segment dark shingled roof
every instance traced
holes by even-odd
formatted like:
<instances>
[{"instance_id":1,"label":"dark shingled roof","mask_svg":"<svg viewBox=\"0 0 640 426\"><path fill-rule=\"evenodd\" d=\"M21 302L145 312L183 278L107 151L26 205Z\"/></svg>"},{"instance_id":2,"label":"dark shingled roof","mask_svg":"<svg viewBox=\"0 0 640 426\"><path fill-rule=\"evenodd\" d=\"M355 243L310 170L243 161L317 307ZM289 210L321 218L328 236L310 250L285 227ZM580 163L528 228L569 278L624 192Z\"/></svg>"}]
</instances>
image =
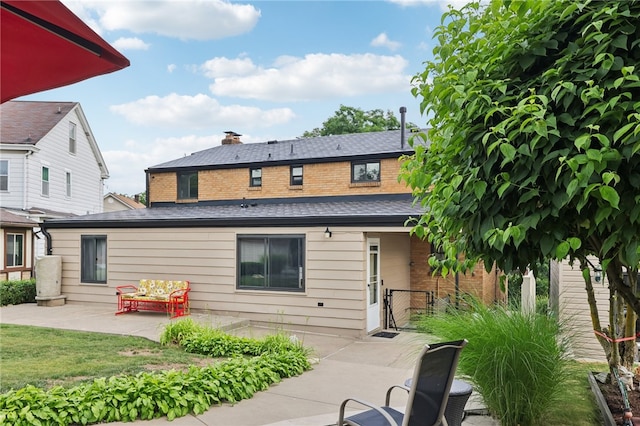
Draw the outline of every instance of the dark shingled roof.
<instances>
[{"instance_id":1,"label":"dark shingled roof","mask_svg":"<svg viewBox=\"0 0 640 426\"><path fill-rule=\"evenodd\" d=\"M77 105L77 102L45 102L23 101L9 101L0 105L0 143L7 144L28 144L35 145L39 141L63 118Z\"/></svg>"},{"instance_id":2,"label":"dark shingled roof","mask_svg":"<svg viewBox=\"0 0 640 426\"><path fill-rule=\"evenodd\" d=\"M13 227L30 228L39 226L39 223L20 215L12 213L8 210L0 208L0 225L3 227Z\"/></svg>"},{"instance_id":3,"label":"dark shingled roof","mask_svg":"<svg viewBox=\"0 0 640 426\"><path fill-rule=\"evenodd\" d=\"M253 165L260 166L293 163L302 163L334 161L342 161L359 157L371 159L393 157L398 157L403 154L412 154L413 150L407 141L412 135L409 131L405 131L405 137L404 146L401 146L401 130L337 135L258 143L219 145L209 149L193 153L188 156L150 167L146 171L166 171L184 168L215 168L238 167L245 165Z\"/></svg>"},{"instance_id":4,"label":"dark shingled roof","mask_svg":"<svg viewBox=\"0 0 640 426\"><path fill-rule=\"evenodd\" d=\"M227 204L196 206L182 205L128 210L80 216L68 219L55 219L45 221L44 228L120 228L196 226L224 227L239 226L305 226L346 225L403 226L407 218L420 216L423 210L414 204L411 194L394 194L390 195L306 198L304 202L300 200L293 202L286 199L272 200L238 200Z\"/></svg>"}]
</instances>

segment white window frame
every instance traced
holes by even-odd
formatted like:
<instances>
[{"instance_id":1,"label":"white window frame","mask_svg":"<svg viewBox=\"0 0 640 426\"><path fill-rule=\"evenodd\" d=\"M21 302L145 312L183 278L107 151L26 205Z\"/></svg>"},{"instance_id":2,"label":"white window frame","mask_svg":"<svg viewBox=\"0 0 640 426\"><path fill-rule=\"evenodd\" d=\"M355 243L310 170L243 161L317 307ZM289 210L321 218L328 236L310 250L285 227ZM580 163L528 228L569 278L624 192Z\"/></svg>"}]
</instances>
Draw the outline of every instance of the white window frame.
<instances>
[{"instance_id":1,"label":"white window frame","mask_svg":"<svg viewBox=\"0 0 640 426\"><path fill-rule=\"evenodd\" d=\"M5 241L6 259L6 268L17 268L24 267L25 257L25 242L26 238L25 233L13 232L7 232ZM16 251L16 247L19 247L20 254ZM22 240L18 243L17 239ZM19 260L19 263L16 262Z\"/></svg>"},{"instance_id":2,"label":"white window frame","mask_svg":"<svg viewBox=\"0 0 640 426\"><path fill-rule=\"evenodd\" d=\"M9 189L9 160L0 160L0 191L8 191ZM1 166L4 164L6 166Z\"/></svg>"},{"instance_id":3,"label":"white window frame","mask_svg":"<svg viewBox=\"0 0 640 426\"><path fill-rule=\"evenodd\" d=\"M49 167L45 165L44 164L41 168L41 195L44 196L48 197L50 193L50 172L51 172ZM46 171L46 181L45 178L45 169Z\"/></svg>"},{"instance_id":4,"label":"white window frame","mask_svg":"<svg viewBox=\"0 0 640 426\"><path fill-rule=\"evenodd\" d=\"M77 126L74 122L69 122L69 153L75 155L77 151L77 140L76 136L77 132L76 131Z\"/></svg>"},{"instance_id":5,"label":"white window frame","mask_svg":"<svg viewBox=\"0 0 640 426\"><path fill-rule=\"evenodd\" d=\"M72 174L70 170L65 170L65 179L66 195L67 199L72 197Z\"/></svg>"}]
</instances>

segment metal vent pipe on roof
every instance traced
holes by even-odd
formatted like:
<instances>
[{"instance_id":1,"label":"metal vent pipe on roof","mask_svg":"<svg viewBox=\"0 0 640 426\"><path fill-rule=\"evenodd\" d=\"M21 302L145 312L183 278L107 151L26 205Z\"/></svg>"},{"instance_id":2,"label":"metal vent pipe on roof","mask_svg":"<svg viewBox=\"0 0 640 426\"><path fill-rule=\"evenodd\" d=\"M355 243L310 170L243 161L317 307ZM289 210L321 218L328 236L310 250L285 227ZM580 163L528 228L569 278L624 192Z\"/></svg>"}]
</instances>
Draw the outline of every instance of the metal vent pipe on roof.
<instances>
[{"instance_id":1,"label":"metal vent pipe on roof","mask_svg":"<svg viewBox=\"0 0 640 426\"><path fill-rule=\"evenodd\" d=\"M405 119L406 111L407 111L406 107L402 106L399 110L401 117L401 149L404 149L405 135Z\"/></svg>"}]
</instances>

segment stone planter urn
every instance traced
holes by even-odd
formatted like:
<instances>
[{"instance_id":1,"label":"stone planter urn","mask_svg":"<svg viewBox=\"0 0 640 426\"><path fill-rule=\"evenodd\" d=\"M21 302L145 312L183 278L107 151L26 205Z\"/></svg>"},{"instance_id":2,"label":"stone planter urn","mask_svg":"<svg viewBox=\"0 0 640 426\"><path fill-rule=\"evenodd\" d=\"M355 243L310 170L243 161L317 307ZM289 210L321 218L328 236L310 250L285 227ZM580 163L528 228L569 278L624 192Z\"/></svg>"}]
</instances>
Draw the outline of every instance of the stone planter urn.
<instances>
[{"instance_id":1,"label":"stone planter urn","mask_svg":"<svg viewBox=\"0 0 640 426\"><path fill-rule=\"evenodd\" d=\"M64 305L66 300L66 296L61 295L61 277L62 261L60 256L55 256L51 255L37 258L35 267L36 273L36 301L38 306L47 306L47 307Z\"/></svg>"}]
</instances>

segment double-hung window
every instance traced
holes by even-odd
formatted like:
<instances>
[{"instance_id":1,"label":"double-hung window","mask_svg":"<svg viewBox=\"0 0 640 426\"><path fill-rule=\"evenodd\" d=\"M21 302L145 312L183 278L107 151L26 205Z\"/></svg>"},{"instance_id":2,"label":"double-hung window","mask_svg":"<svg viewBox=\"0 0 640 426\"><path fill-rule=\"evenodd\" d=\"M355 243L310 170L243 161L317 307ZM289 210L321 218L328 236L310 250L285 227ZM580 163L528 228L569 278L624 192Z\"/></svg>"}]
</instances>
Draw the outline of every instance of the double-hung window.
<instances>
[{"instance_id":1,"label":"double-hung window","mask_svg":"<svg viewBox=\"0 0 640 426\"><path fill-rule=\"evenodd\" d=\"M303 166L291 166L290 171L290 185L293 186L298 186L303 185Z\"/></svg>"},{"instance_id":2,"label":"double-hung window","mask_svg":"<svg viewBox=\"0 0 640 426\"><path fill-rule=\"evenodd\" d=\"M290 291L304 291L305 287L304 278L305 237L301 235L239 235L237 239L237 289L244 289Z\"/></svg>"},{"instance_id":3,"label":"double-hung window","mask_svg":"<svg viewBox=\"0 0 640 426\"><path fill-rule=\"evenodd\" d=\"M14 233L8 232L6 235L6 268L19 267L24 266L24 243L25 237L24 233Z\"/></svg>"},{"instance_id":4,"label":"double-hung window","mask_svg":"<svg viewBox=\"0 0 640 426\"><path fill-rule=\"evenodd\" d=\"M74 154L76 154L76 124L70 121L69 126L69 153Z\"/></svg>"},{"instance_id":5,"label":"double-hung window","mask_svg":"<svg viewBox=\"0 0 640 426\"><path fill-rule=\"evenodd\" d=\"M352 183L369 182L380 182L380 161L371 161L369 162L352 162Z\"/></svg>"},{"instance_id":6,"label":"double-hung window","mask_svg":"<svg viewBox=\"0 0 640 426\"><path fill-rule=\"evenodd\" d=\"M0 160L0 191L8 191L9 171L9 161L7 160Z\"/></svg>"},{"instance_id":7,"label":"double-hung window","mask_svg":"<svg viewBox=\"0 0 640 426\"><path fill-rule=\"evenodd\" d=\"M88 283L107 283L107 235L83 235L81 238L81 281Z\"/></svg>"},{"instance_id":8,"label":"double-hung window","mask_svg":"<svg viewBox=\"0 0 640 426\"><path fill-rule=\"evenodd\" d=\"M261 187L262 185L262 169L260 168L251 168L250 171L250 187Z\"/></svg>"},{"instance_id":9,"label":"double-hung window","mask_svg":"<svg viewBox=\"0 0 640 426\"><path fill-rule=\"evenodd\" d=\"M42 167L41 180L42 185L41 188L41 194L44 196L49 196L49 167L44 166Z\"/></svg>"},{"instance_id":10,"label":"double-hung window","mask_svg":"<svg viewBox=\"0 0 640 426\"><path fill-rule=\"evenodd\" d=\"M177 174L178 178L178 199L198 199L198 171L194 172L181 172Z\"/></svg>"}]
</instances>

